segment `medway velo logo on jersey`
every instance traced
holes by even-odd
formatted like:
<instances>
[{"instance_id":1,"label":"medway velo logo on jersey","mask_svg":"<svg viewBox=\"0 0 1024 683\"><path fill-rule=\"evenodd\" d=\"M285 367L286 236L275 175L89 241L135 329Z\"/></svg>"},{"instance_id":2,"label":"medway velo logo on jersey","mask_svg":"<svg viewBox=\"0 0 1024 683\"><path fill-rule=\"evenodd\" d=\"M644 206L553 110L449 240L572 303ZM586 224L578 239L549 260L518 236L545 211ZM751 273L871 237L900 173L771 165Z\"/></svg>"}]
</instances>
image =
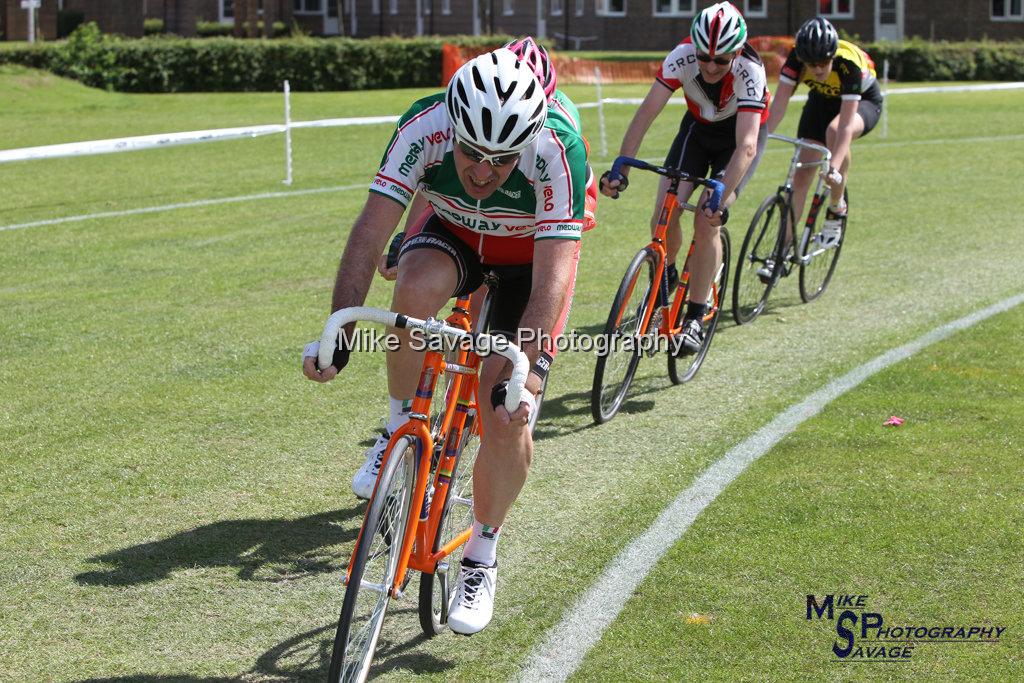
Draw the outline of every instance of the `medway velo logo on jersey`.
<instances>
[{"instance_id":1,"label":"medway velo logo on jersey","mask_svg":"<svg viewBox=\"0 0 1024 683\"><path fill-rule=\"evenodd\" d=\"M444 131L436 131L428 135L424 135L418 140L412 142L409 146L404 160L399 166L399 173L405 177L408 177L410 172L414 169L418 162L421 155L426 149L427 144L434 145L445 144L451 139L452 133L451 128Z\"/></svg>"},{"instance_id":2,"label":"medway velo logo on jersey","mask_svg":"<svg viewBox=\"0 0 1024 683\"><path fill-rule=\"evenodd\" d=\"M504 229L515 230L514 226L508 226L504 223L490 220L479 216L473 216L457 211L452 210L446 207L432 204L434 210L447 220L455 224L476 232L496 232Z\"/></svg>"},{"instance_id":3,"label":"medway velo logo on jersey","mask_svg":"<svg viewBox=\"0 0 1024 683\"><path fill-rule=\"evenodd\" d=\"M869 596L861 594L826 594L821 599L809 593L806 597L806 620L823 619L835 621L836 638L831 647L836 662L847 663L867 661L885 663L909 662L921 645L933 643L998 644L1007 627L990 624L952 625L945 623L918 623L912 620L887 620L880 611L868 611Z\"/></svg>"}]
</instances>

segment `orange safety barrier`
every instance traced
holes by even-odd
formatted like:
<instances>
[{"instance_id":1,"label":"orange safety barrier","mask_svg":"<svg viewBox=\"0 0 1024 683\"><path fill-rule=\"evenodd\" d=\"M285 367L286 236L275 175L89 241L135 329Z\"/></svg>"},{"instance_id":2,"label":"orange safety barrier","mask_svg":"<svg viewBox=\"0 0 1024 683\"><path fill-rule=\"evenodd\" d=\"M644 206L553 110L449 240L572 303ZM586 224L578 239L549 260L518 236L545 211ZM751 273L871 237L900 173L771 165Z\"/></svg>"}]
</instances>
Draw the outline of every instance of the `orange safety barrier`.
<instances>
[{"instance_id":1,"label":"orange safety barrier","mask_svg":"<svg viewBox=\"0 0 1024 683\"><path fill-rule=\"evenodd\" d=\"M646 83L652 80L662 64L661 60L622 61L581 59L558 55L551 52L559 84L594 84L598 80L594 68L600 68L601 83ZM750 43L763 59L768 78L773 79L778 77L785 59L794 43L793 36L759 36L749 39ZM462 47L445 43L442 48L442 86L446 86L455 72L467 61L494 48L482 47Z\"/></svg>"},{"instance_id":2,"label":"orange safety barrier","mask_svg":"<svg viewBox=\"0 0 1024 683\"><path fill-rule=\"evenodd\" d=\"M794 36L759 36L752 38L748 41L759 54L764 64L768 78L773 79L778 77L787 56L795 43Z\"/></svg>"}]
</instances>

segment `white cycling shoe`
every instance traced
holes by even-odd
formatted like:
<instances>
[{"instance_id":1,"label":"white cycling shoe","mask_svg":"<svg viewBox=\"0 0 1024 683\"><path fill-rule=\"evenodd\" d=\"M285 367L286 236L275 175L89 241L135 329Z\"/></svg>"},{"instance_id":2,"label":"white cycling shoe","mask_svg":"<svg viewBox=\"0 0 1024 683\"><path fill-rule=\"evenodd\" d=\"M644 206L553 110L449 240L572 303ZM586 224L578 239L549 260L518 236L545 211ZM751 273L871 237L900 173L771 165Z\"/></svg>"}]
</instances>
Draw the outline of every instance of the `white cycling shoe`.
<instances>
[{"instance_id":1,"label":"white cycling shoe","mask_svg":"<svg viewBox=\"0 0 1024 683\"><path fill-rule=\"evenodd\" d=\"M834 212L830 207L826 212L826 217L822 224L821 230L816 238L820 246L825 249L833 248L839 245L842 235L843 223L845 216Z\"/></svg>"},{"instance_id":2,"label":"white cycling shoe","mask_svg":"<svg viewBox=\"0 0 1024 683\"><path fill-rule=\"evenodd\" d=\"M479 632L487 626L493 615L493 610L497 571L496 565L488 567L464 558L461 565L452 607L448 617L448 623L452 631L464 635L471 635Z\"/></svg>"},{"instance_id":3,"label":"white cycling shoe","mask_svg":"<svg viewBox=\"0 0 1024 683\"><path fill-rule=\"evenodd\" d=\"M380 469L382 461L392 434L384 430L377 438L374 444L364 452L365 461L353 477L352 484L353 493L359 498L368 500L372 494Z\"/></svg>"}]
</instances>

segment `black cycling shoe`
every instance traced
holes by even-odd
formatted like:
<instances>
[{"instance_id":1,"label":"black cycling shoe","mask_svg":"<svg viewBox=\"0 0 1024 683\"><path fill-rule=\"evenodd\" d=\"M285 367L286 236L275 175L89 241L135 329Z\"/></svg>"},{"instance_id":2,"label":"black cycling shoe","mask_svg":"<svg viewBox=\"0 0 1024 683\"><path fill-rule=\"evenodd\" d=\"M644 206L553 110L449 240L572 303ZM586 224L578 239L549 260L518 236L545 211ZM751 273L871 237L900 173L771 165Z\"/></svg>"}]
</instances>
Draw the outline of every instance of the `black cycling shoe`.
<instances>
[{"instance_id":1,"label":"black cycling shoe","mask_svg":"<svg viewBox=\"0 0 1024 683\"><path fill-rule=\"evenodd\" d=\"M702 323L699 319L694 318L684 321L682 333L676 337L676 345L677 357L698 354L703 346L705 338L706 331Z\"/></svg>"}]
</instances>

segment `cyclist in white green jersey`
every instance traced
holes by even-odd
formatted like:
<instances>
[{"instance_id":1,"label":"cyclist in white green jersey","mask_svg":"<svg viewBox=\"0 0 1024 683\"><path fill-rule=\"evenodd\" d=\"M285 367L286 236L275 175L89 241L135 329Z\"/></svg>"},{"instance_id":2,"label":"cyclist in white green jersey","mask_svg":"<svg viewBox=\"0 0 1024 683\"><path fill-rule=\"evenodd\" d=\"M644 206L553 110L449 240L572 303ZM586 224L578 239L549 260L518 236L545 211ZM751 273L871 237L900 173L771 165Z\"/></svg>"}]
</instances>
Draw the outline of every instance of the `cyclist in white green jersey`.
<instances>
[{"instance_id":1,"label":"cyclist in white green jersey","mask_svg":"<svg viewBox=\"0 0 1024 683\"><path fill-rule=\"evenodd\" d=\"M434 316L451 297L476 291L487 268L502 280L492 312L492 331L516 335L518 330L530 330L533 338L521 336L516 340L534 364L519 409L510 414L500 405L481 404L482 440L474 471L474 526L465 550L449 622L452 630L469 635L483 629L492 617L496 574L496 545L503 521L525 482L534 449L527 422L547 369L550 349L537 340L554 339L561 333L572 296L584 217L586 150L581 136L563 116L550 113L539 79L511 51L502 48L469 61L455 75L444 93L418 100L402 118L384 154L365 205L350 234L338 271L331 310L363 304L378 258L416 191L422 192L430 206L421 231L403 244L391 309L420 318ZM357 494L370 494L390 433L408 419L402 405L414 396L422 358L408 346L408 333L392 330L404 344L387 358L391 417L375 451L352 481ZM315 365L316 343L304 350L303 373L310 379L326 383L347 364L349 352L343 348L335 355L335 364L321 371ZM488 357L482 366L480 384L499 396L510 371L503 359Z\"/></svg>"},{"instance_id":2,"label":"cyclist in white green jersey","mask_svg":"<svg viewBox=\"0 0 1024 683\"><path fill-rule=\"evenodd\" d=\"M509 49L531 68L542 85L549 104L549 113L555 113L566 118L578 132L582 133L581 117L578 108L562 90L557 89L557 75L553 64L545 48L528 36L510 42L504 46ZM422 194L417 192L409 208L404 230L396 235L387 253L381 255L378 264L378 271L385 280L394 280L397 276L397 264L395 257L402 241L414 234L428 205ZM587 192L585 202L585 214L584 233L596 226L596 208L598 189L596 179L588 164L587 174ZM474 302L479 303L482 297L475 297Z\"/></svg>"}]
</instances>

